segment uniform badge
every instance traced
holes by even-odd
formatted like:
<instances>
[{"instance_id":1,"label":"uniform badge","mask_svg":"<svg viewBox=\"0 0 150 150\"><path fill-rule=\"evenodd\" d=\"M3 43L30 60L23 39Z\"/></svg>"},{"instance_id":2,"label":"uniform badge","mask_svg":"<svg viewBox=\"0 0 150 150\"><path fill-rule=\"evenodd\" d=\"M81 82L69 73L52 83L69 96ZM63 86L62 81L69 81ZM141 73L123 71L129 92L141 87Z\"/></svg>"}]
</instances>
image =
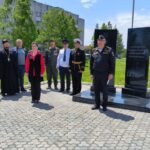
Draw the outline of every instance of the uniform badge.
<instances>
[{"instance_id":1,"label":"uniform badge","mask_svg":"<svg viewBox=\"0 0 150 150\"><path fill-rule=\"evenodd\" d=\"M54 51L54 55L57 56L58 55L57 51Z\"/></svg>"}]
</instances>

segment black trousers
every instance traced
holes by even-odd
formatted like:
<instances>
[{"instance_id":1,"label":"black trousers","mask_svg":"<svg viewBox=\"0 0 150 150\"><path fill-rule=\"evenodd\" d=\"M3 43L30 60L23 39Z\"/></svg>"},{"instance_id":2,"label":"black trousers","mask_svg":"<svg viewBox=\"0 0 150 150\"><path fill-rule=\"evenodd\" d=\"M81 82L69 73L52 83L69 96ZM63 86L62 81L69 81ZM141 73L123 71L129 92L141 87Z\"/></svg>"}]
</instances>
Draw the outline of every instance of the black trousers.
<instances>
[{"instance_id":1,"label":"black trousers","mask_svg":"<svg viewBox=\"0 0 150 150\"><path fill-rule=\"evenodd\" d=\"M95 99L95 104L98 108L100 105L104 106L102 107L107 107L108 97L107 88L108 74L106 73L101 73L95 72L94 75L94 85ZM103 103L101 104L100 95L100 92L102 92L103 96Z\"/></svg>"},{"instance_id":2,"label":"black trousers","mask_svg":"<svg viewBox=\"0 0 150 150\"><path fill-rule=\"evenodd\" d=\"M82 73L77 72L79 71L74 72L76 71L72 71L72 76L73 90L73 94L77 94L81 92L82 85L81 84L82 77Z\"/></svg>"},{"instance_id":3,"label":"black trousers","mask_svg":"<svg viewBox=\"0 0 150 150\"><path fill-rule=\"evenodd\" d=\"M39 81L31 81L31 89L32 101L38 100L39 101L40 100L41 90L41 82Z\"/></svg>"},{"instance_id":4,"label":"black trousers","mask_svg":"<svg viewBox=\"0 0 150 150\"><path fill-rule=\"evenodd\" d=\"M66 77L66 82L67 86L66 90L70 90L70 75L69 68L61 67L59 67L60 78L61 82L61 90L64 91L65 89L65 79Z\"/></svg>"},{"instance_id":5,"label":"black trousers","mask_svg":"<svg viewBox=\"0 0 150 150\"><path fill-rule=\"evenodd\" d=\"M57 87L58 81L58 72L56 68L56 66L47 66L46 69L47 73L48 85L50 88L52 84L52 78L54 82L54 86Z\"/></svg>"}]
</instances>

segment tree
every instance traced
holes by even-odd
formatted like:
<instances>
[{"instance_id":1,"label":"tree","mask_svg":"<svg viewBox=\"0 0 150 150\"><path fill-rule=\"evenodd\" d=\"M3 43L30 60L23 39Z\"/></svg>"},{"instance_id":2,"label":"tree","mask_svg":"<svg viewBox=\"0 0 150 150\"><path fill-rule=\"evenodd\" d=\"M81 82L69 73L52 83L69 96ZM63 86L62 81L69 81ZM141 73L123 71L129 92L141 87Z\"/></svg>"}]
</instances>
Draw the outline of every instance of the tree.
<instances>
[{"instance_id":1,"label":"tree","mask_svg":"<svg viewBox=\"0 0 150 150\"><path fill-rule=\"evenodd\" d=\"M101 27L101 29L108 29L108 25L104 23L103 23Z\"/></svg>"},{"instance_id":2,"label":"tree","mask_svg":"<svg viewBox=\"0 0 150 150\"><path fill-rule=\"evenodd\" d=\"M16 0L16 5L13 11L13 17L12 26L12 30L11 34L13 41L14 44L15 42L15 40L19 38L23 40L24 42L24 47L28 49L31 48L31 44L37 37L37 32L35 23L33 21L31 13L30 4L30 0Z\"/></svg>"},{"instance_id":3,"label":"tree","mask_svg":"<svg viewBox=\"0 0 150 150\"><path fill-rule=\"evenodd\" d=\"M0 37L1 39L6 38L10 39L11 38L10 34L11 28L10 22L12 17L11 13L12 7L13 0L4 0L3 4L4 5L0 6Z\"/></svg>"},{"instance_id":4,"label":"tree","mask_svg":"<svg viewBox=\"0 0 150 150\"><path fill-rule=\"evenodd\" d=\"M74 18L69 14L62 9L58 8L53 8L51 9L43 15L42 20L41 26L39 31L39 35L37 41L42 42L47 42L51 39L53 39L57 41L57 44L60 48L62 44L62 42L61 44L62 39L66 38L69 39L70 43L70 47L73 47L73 39L79 37L80 30L76 27L76 24Z\"/></svg>"},{"instance_id":5,"label":"tree","mask_svg":"<svg viewBox=\"0 0 150 150\"><path fill-rule=\"evenodd\" d=\"M117 39L117 44L116 53L120 56L121 56L124 50L123 39L122 41L123 37L122 39L122 34L118 32Z\"/></svg>"}]
</instances>

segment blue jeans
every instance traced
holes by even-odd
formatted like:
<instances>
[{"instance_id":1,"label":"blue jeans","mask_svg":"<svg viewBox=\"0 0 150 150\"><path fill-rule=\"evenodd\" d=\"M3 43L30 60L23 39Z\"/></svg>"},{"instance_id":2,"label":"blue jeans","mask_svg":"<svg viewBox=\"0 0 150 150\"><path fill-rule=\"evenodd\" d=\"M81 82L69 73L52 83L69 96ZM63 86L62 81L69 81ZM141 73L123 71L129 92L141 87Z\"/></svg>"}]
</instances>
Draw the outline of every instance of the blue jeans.
<instances>
[{"instance_id":1,"label":"blue jeans","mask_svg":"<svg viewBox=\"0 0 150 150\"><path fill-rule=\"evenodd\" d=\"M18 73L19 85L21 90L24 90L24 79L25 69L25 65L18 65Z\"/></svg>"}]
</instances>

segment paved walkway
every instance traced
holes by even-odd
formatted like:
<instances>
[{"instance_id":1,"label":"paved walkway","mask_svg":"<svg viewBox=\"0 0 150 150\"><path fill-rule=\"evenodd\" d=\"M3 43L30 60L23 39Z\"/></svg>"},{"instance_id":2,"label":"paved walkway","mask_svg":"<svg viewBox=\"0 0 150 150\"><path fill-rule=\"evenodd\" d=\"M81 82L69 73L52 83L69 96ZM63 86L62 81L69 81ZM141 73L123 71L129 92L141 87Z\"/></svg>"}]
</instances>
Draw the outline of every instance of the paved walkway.
<instances>
[{"instance_id":1,"label":"paved walkway","mask_svg":"<svg viewBox=\"0 0 150 150\"><path fill-rule=\"evenodd\" d=\"M46 90L46 86L44 84L42 87L42 99L40 104L36 105L31 104L30 99L31 101L30 93L26 93L25 95L21 95L10 97L3 99L0 103L0 149L17 150L15 149L22 150L31 150L29 149L36 150L150 150L150 114L146 113L125 110L113 108L109 108L109 111L105 113L98 111L91 111L91 105L84 104L72 102L72 98L68 95L55 92L50 92ZM84 89L88 89L88 86L84 86Z\"/></svg>"}]
</instances>

